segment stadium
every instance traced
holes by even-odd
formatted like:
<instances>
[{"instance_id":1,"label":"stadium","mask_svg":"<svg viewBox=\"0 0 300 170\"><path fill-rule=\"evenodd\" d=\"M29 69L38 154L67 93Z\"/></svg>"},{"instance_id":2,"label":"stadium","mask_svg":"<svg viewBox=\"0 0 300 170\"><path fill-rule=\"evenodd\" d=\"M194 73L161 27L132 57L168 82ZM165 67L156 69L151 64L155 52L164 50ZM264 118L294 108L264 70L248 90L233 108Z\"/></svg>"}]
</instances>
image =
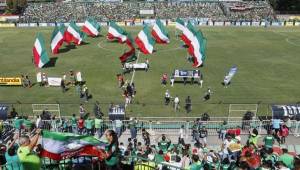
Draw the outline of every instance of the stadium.
<instances>
[{"instance_id":1,"label":"stadium","mask_svg":"<svg viewBox=\"0 0 300 170\"><path fill-rule=\"evenodd\" d=\"M250 170L258 169L300 170L300 99L298 74L300 59L300 5L299 1L275 0L86 0L0 0L0 146L0 169L15 170L61 169L138 170Z\"/></svg>"}]
</instances>

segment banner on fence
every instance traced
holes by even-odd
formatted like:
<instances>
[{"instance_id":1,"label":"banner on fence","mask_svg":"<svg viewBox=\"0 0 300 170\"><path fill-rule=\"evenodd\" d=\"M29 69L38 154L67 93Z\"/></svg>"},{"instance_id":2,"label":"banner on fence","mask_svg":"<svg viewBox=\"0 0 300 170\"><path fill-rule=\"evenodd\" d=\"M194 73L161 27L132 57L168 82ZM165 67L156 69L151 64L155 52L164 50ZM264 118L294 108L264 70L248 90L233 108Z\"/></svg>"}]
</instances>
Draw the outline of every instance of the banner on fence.
<instances>
[{"instance_id":1,"label":"banner on fence","mask_svg":"<svg viewBox=\"0 0 300 170\"><path fill-rule=\"evenodd\" d=\"M223 26L224 24L224 22L215 22L215 24L213 25L218 26Z\"/></svg>"},{"instance_id":2,"label":"banner on fence","mask_svg":"<svg viewBox=\"0 0 300 170\"><path fill-rule=\"evenodd\" d=\"M39 23L39 27L47 27L49 25L46 23Z\"/></svg>"},{"instance_id":3,"label":"banner on fence","mask_svg":"<svg viewBox=\"0 0 300 170\"><path fill-rule=\"evenodd\" d=\"M293 22L286 22L286 25L284 26L293 26Z\"/></svg>"},{"instance_id":4,"label":"banner on fence","mask_svg":"<svg viewBox=\"0 0 300 170\"><path fill-rule=\"evenodd\" d=\"M15 27L15 24L5 23L0 23L0 27L5 28L10 28Z\"/></svg>"},{"instance_id":5,"label":"banner on fence","mask_svg":"<svg viewBox=\"0 0 300 170\"><path fill-rule=\"evenodd\" d=\"M11 86L18 86L22 85L22 81L20 77L0 77L0 85Z\"/></svg>"}]
</instances>

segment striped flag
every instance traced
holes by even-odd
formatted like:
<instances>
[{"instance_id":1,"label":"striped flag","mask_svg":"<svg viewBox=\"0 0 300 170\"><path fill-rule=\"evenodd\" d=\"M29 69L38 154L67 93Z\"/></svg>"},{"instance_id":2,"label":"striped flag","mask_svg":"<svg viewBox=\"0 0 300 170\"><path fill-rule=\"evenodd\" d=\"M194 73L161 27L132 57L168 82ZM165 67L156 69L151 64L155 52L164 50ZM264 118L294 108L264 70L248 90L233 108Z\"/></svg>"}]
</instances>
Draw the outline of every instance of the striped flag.
<instances>
[{"instance_id":1,"label":"striped flag","mask_svg":"<svg viewBox=\"0 0 300 170\"><path fill-rule=\"evenodd\" d=\"M192 24L188 21L187 26L184 27L183 30L181 37L182 41L184 41L184 43L188 46L192 45L191 44L191 42L193 38L195 31L195 30Z\"/></svg>"},{"instance_id":2,"label":"striped flag","mask_svg":"<svg viewBox=\"0 0 300 170\"><path fill-rule=\"evenodd\" d=\"M143 52L145 54L152 54L153 52L155 41L151 36L148 26L144 26L143 30L141 30L135 40L135 41L141 52Z\"/></svg>"},{"instance_id":3,"label":"striped flag","mask_svg":"<svg viewBox=\"0 0 300 170\"><path fill-rule=\"evenodd\" d=\"M121 56L119 58L121 62L121 63L125 63L135 61L137 58L135 51L135 48L131 48L130 51L126 52Z\"/></svg>"},{"instance_id":4,"label":"striped flag","mask_svg":"<svg viewBox=\"0 0 300 170\"><path fill-rule=\"evenodd\" d=\"M163 44L168 43L170 42L168 32L164 25L163 24L159 19L157 19L155 24L154 25L151 33L154 38L155 39L157 43Z\"/></svg>"},{"instance_id":5,"label":"striped flag","mask_svg":"<svg viewBox=\"0 0 300 170\"><path fill-rule=\"evenodd\" d=\"M76 45L80 45L85 37L85 35L76 24L74 21L71 21L69 25L64 34L64 39L68 44L72 42L76 44Z\"/></svg>"},{"instance_id":6,"label":"striped flag","mask_svg":"<svg viewBox=\"0 0 300 170\"><path fill-rule=\"evenodd\" d=\"M191 36L190 43L188 50L189 53L192 57L193 55L194 62L193 66L196 67L198 67L202 65L204 60L205 60L206 56L206 40L203 36L202 32L200 31L195 30L195 29L191 24L189 25L188 23L187 27L190 32L193 33L193 36Z\"/></svg>"},{"instance_id":7,"label":"striped flag","mask_svg":"<svg viewBox=\"0 0 300 170\"><path fill-rule=\"evenodd\" d=\"M175 25L176 29L178 29L183 32L184 28L185 28L185 24L184 21L178 18L177 17Z\"/></svg>"},{"instance_id":8,"label":"striped flag","mask_svg":"<svg viewBox=\"0 0 300 170\"><path fill-rule=\"evenodd\" d=\"M51 40L51 50L53 54L57 54L59 51L59 49L62 45L64 41L64 29L65 29L64 25L62 25L59 27L55 26L55 27L52 33Z\"/></svg>"},{"instance_id":9,"label":"striped flag","mask_svg":"<svg viewBox=\"0 0 300 170\"><path fill-rule=\"evenodd\" d=\"M70 133L64 133L54 132L43 130L42 133L42 139L41 141L43 150L41 152L41 156L43 157L47 157L54 160L60 160L68 158L75 156L85 155L94 156L98 157L100 160L103 159L104 155L103 149L105 148L105 144L92 136L86 136L78 135Z\"/></svg>"},{"instance_id":10,"label":"striped flag","mask_svg":"<svg viewBox=\"0 0 300 170\"><path fill-rule=\"evenodd\" d=\"M128 34L127 38L126 43L130 49L128 52L126 52L121 56L119 58L121 62L121 63L125 63L135 61L137 59L135 51L134 42L130 34Z\"/></svg>"},{"instance_id":11,"label":"striped flag","mask_svg":"<svg viewBox=\"0 0 300 170\"><path fill-rule=\"evenodd\" d=\"M42 34L38 33L34 44L33 51L34 63L36 67L41 68L50 61L45 48L44 38L43 38Z\"/></svg>"},{"instance_id":12,"label":"striped flag","mask_svg":"<svg viewBox=\"0 0 300 170\"><path fill-rule=\"evenodd\" d=\"M98 36L100 31L100 26L98 22L91 18L88 18L85 22L82 28L82 31L86 33L88 35L92 37L94 37Z\"/></svg>"},{"instance_id":13,"label":"striped flag","mask_svg":"<svg viewBox=\"0 0 300 170\"><path fill-rule=\"evenodd\" d=\"M109 27L107 37L108 40L112 41L116 39L121 43L124 43L127 39L127 35L126 31L116 24L116 23L112 21L109 23Z\"/></svg>"}]
</instances>

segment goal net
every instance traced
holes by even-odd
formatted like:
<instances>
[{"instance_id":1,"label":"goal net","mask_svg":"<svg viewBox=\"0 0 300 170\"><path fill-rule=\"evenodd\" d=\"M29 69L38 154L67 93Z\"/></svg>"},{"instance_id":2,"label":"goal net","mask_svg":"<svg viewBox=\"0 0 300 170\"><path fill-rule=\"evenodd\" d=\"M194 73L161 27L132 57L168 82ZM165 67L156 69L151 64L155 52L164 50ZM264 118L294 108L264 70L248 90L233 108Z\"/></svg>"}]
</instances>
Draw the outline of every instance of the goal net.
<instances>
[{"instance_id":1,"label":"goal net","mask_svg":"<svg viewBox=\"0 0 300 170\"><path fill-rule=\"evenodd\" d=\"M255 115L253 116L256 117L256 114L258 109L258 105L256 104L230 104L229 107L229 113L228 117L240 117L242 118L245 114L247 112L251 112Z\"/></svg>"},{"instance_id":2,"label":"goal net","mask_svg":"<svg viewBox=\"0 0 300 170\"><path fill-rule=\"evenodd\" d=\"M61 116L60 113L60 108L59 104L32 104L32 108L33 112L34 115L38 115L42 113L45 109L46 110L52 114L52 115L56 115L60 117Z\"/></svg>"}]
</instances>

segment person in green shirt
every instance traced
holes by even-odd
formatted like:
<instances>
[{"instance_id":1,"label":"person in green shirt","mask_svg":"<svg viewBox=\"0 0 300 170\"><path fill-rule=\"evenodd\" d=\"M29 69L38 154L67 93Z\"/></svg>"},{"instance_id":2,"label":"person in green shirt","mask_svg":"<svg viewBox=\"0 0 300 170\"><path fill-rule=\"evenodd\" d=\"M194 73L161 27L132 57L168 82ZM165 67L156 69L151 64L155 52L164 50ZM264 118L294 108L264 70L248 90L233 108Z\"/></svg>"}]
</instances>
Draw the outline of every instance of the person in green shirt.
<instances>
[{"instance_id":1,"label":"person in green shirt","mask_svg":"<svg viewBox=\"0 0 300 170\"><path fill-rule=\"evenodd\" d=\"M16 119L14 121L14 125L17 130L18 130L19 134L21 134L21 131L23 123L23 119L20 117L16 117Z\"/></svg>"},{"instance_id":2,"label":"person in green shirt","mask_svg":"<svg viewBox=\"0 0 300 170\"><path fill-rule=\"evenodd\" d=\"M279 158L279 161L282 161L288 168L293 169L294 165L294 157L292 155L288 154L288 150L285 148L282 149L283 153Z\"/></svg>"},{"instance_id":3,"label":"person in green shirt","mask_svg":"<svg viewBox=\"0 0 300 170\"><path fill-rule=\"evenodd\" d=\"M89 118L85 121L85 125L87 130L87 134L89 135L93 135L93 127L94 121L90 118Z\"/></svg>"},{"instance_id":4,"label":"person in green shirt","mask_svg":"<svg viewBox=\"0 0 300 170\"><path fill-rule=\"evenodd\" d=\"M199 156L197 155L192 155L192 163L189 167L188 170L200 170L202 166L200 161L199 160Z\"/></svg>"},{"instance_id":5,"label":"person in green shirt","mask_svg":"<svg viewBox=\"0 0 300 170\"><path fill-rule=\"evenodd\" d=\"M117 134L112 130L107 130L105 133L106 140L108 141L108 145L105 149L105 162L107 169L108 170L120 170L119 163L119 147Z\"/></svg>"},{"instance_id":6,"label":"person in green shirt","mask_svg":"<svg viewBox=\"0 0 300 170\"><path fill-rule=\"evenodd\" d=\"M135 139L137 135L137 129L136 125L137 127L137 122L136 118L135 118L131 119L131 121L129 122L129 126L131 137L131 139Z\"/></svg>"},{"instance_id":7,"label":"person in green shirt","mask_svg":"<svg viewBox=\"0 0 300 170\"><path fill-rule=\"evenodd\" d=\"M253 143L257 148L258 146L258 141L260 137L260 135L258 135L258 133L257 129L253 129L251 133L250 134L248 141L249 143Z\"/></svg>"},{"instance_id":8,"label":"person in green shirt","mask_svg":"<svg viewBox=\"0 0 300 170\"><path fill-rule=\"evenodd\" d=\"M96 117L95 120L95 129L97 134L100 139L103 134L103 119L100 117Z\"/></svg>"},{"instance_id":9,"label":"person in green shirt","mask_svg":"<svg viewBox=\"0 0 300 170\"><path fill-rule=\"evenodd\" d=\"M77 121L76 116L77 115L73 114L71 119L72 133L77 133Z\"/></svg>"},{"instance_id":10,"label":"person in green shirt","mask_svg":"<svg viewBox=\"0 0 300 170\"><path fill-rule=\"evenodd\" d=\"M161 149L165 154L167 152L169 147L171 143L170 139L166 139L168 138L164 135L166 134L162 134L161 140L158 142L158 146L160 150Z\"/></svg>"},{"instance_id":11,"label":"person in green shirt","mask_svg":"<svg viewBox=\"0 0 300 170\"><path fill-rule=\"evenodd\" d=\"M20 162L19 158L17 154L18 145L15 143L18 138L19 138L19 134L17 133L16 132L12 140L7 147L7 150L5 154L6 164L6 168L9 170L23 170L22 164Z\"/></svg>"},{"instance_id":12,"label":"person in green shirt","mask_svg":"<svg viewBox=\"0 0 300 170\"><path fill-rule=\"evenodd\" d=\"M273 145L275 140L272 134L272 131L270 130L269 129L268 134L264 139L264 146L266 149L271 148L273 148Z\"/></svg>"},{"instance_id":13,"label":"person in green shirt","mask_svg":"<svg viewBox=\"0 0 300 170\"><path fill-rule=\"evenodd\" d=\"M39 157L31 151L33 150L33 149L36 145L40 136L41 130L39 129L36 130L36 135L30 139L29 137L25 135L20 137L19 142L20 146L17 151L17 154L24 169L25 170L40 170L41 168L41 161Z\"/></svg>"}]
</instances>

